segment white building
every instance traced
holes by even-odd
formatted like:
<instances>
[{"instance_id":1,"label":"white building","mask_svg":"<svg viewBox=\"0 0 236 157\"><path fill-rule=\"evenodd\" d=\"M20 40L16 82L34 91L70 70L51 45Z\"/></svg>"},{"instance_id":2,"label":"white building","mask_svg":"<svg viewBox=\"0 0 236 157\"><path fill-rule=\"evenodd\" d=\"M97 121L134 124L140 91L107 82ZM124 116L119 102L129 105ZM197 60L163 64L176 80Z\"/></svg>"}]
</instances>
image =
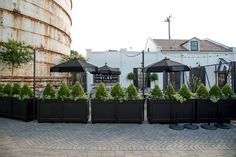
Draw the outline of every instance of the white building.
<instances>
[{"instance_id":1,"label":"white building","mask_svg":"<svg viewBox=\"0 0 236 157\"><path fill-rule=\"evenodd\" d=\"M218 64L220 60L227 61L235 61L235 51L231 48L224 45L208 39L202 40L195 37L189 40L180 40L170 39L172 40L164 39L153 39L149 38L147 41L146 46L144 53L144 67L163 59L166 57L170 59L187 65L190 67L205 66L205 65ZM88 62L98 66L99 67L104 66L106 62L108 66L115 68L120 68L121 74L119 77L119 81L122 86L126 88L131 82L127 77L128 73L135 72L138 76L138 80L134 83L141 88L142 82L141 70L137 69L141 69L142 59L142 51L128 51L125 49L118 50L100 51L93 51L88 48L87 53ZM87 81L88 90L89 92L94 86L98 86L94 82L92 74L88 74ZM157 82L162 89L163 85L163 73L158 73L159 78ZM187 80L186 79L189 74L179 74L179 80ZM144 81L149 88L154 86L153 82L149 85L148 81ZM209 76L208 80L212 80L214 76ZM180 81L180 85L182 82Z\"/></svg>"}]
</instances>

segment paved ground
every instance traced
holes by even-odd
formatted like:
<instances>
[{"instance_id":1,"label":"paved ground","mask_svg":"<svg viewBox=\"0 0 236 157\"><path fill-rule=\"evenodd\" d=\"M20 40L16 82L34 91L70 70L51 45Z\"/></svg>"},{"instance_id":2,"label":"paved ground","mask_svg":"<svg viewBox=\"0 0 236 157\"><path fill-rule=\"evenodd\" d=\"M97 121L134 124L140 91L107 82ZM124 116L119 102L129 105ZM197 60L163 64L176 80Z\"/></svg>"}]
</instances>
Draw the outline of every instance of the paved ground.
<instances>
[{"instance_id":1,"label":"paved ground","mask_svg":"<svg viewBox=\"0 0 236 157\"><path fill-rule=\"evenodd\" d=\"M27 123L19 121L1 118L0 119L0 157L65 157L100 157L161 157L163 156L174 157L236 157L236 126L232 126L231 130L224 130L220 129L212 131L201 129L193 131L189 130L175 131L168 128L168 125L153 124L151 125L146 122L142 125L138 124L81 124L45 123L29 122Z\"/></svg>"}]
</instances>

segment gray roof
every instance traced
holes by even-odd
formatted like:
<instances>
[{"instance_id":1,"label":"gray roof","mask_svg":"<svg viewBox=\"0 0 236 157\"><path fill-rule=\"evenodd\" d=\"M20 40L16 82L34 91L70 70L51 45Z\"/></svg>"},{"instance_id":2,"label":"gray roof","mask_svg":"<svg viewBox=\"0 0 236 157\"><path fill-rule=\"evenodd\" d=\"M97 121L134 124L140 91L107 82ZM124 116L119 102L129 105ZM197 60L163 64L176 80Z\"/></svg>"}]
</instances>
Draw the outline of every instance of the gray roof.
<instances>
[{"instance_id":1,"label":"gray roof","mask_svg":"<svg viewBox=\"0 0 236 157\"><path fill-rule=\"evenodd\" d=\"M189 41L192 40L173 39L152 39L156 45L161 47L162 49L162 51L190 51L183 46L183 45ZM212 42L208 40L201 40L197 39L200 41L200 51L207 52L227 52L231 51L230 48L228 48L222 44Z\"/></svg>"}]
</instances>

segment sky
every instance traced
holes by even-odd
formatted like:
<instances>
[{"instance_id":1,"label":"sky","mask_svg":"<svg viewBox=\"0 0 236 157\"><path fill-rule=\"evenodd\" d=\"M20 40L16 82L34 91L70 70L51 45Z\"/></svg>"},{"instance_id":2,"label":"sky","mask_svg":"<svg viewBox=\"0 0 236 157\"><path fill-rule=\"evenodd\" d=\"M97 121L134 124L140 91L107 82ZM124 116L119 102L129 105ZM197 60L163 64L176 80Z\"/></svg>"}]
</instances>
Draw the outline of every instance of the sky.
<instances>
[{"instance_id":1,"label":"sky","mask_svg":"<svg viewBox=\"0 0 236 157\"><path fill-rule=\"evenodd\" d=\"M171 39L190 39L194 37L201 39L208 38L231 47L236 47L236 1L234 0L73 0L72 19L72 25L71 34L72 40L71 49L76 50L83 55L86 56L86 49L91 49L95 51L118 50L122 48L127 48L128 50L141 51L145 48L146 41L150 37L154 39L168 39L168 24L164 20L170 15L172 15L171 28Z\"/></svg>"}]
</instances>

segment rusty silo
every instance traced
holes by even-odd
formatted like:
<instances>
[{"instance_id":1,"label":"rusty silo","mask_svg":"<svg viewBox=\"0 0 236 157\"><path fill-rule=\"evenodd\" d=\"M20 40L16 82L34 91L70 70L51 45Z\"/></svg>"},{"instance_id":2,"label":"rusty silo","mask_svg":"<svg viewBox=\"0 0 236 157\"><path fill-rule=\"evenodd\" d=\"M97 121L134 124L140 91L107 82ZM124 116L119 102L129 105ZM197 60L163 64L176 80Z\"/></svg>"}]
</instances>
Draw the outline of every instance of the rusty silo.
<instances>
[{"instance_id":1,"label":"rusty silo","mask_svg":"<svg viewBox=\"0 0 236 157\"><path fill-rule=\"evenodd\" d=\"M11 39L22 41L33 47L38 47L43 46L43 50L38 50L36 54L36 81L40 82L45 81L61 80L58 78L63 78L67 75L56 74L52 74L50 78L49 68L54 65L60 62L62 55L71 53L70 52L71 36L70 32L72 23L71 14L72 4L72 0L0 0L0 39L4 41ZM33 73L33 64L32 62L20 68L14 70L14 81L32 81ZM0 72L0 76L1 82L8 81L10 74L9 68L5 68L4 70ZM3 66L1 63L1 70Z\"/></svg>"}]
</instances>

